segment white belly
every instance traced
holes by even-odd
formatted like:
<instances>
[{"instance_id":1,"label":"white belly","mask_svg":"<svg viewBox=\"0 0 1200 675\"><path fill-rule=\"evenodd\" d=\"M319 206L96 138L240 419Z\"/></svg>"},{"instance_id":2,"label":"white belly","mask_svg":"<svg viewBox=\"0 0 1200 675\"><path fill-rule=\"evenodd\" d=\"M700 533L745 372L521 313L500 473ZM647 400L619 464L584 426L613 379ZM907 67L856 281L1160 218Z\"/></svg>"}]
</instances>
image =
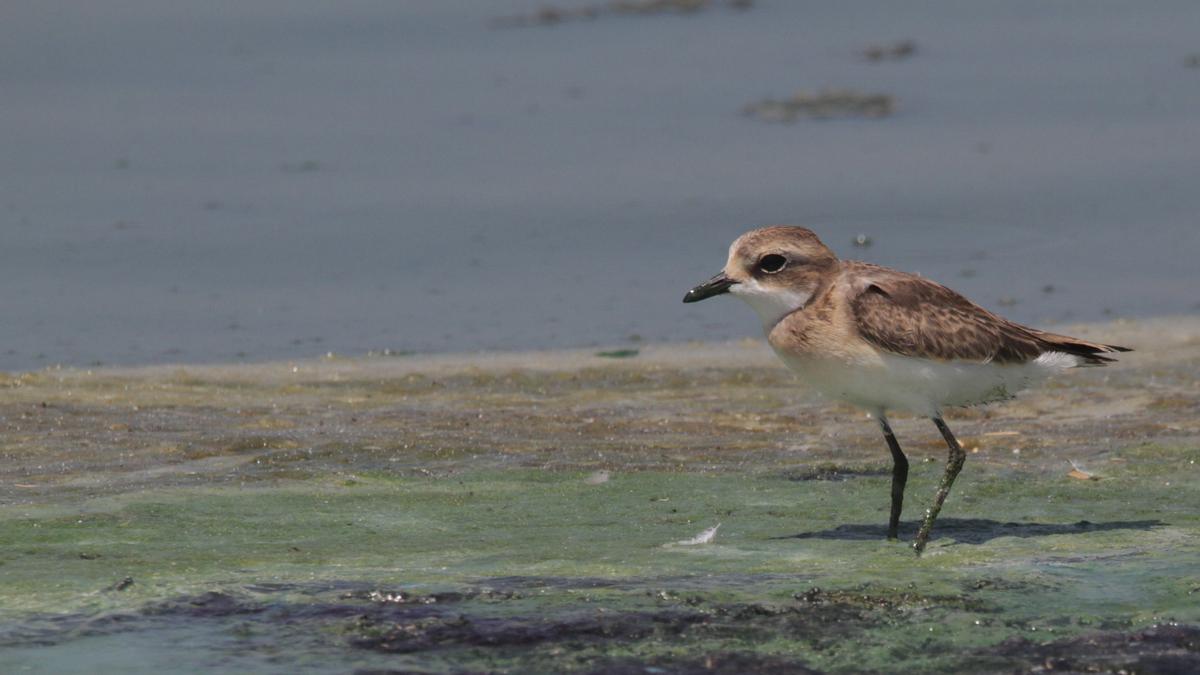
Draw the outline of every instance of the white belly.
<instances>
[{"instance_id":1,"label":"white belly","mask_svg":"<svg viewBox=\"0 0 1200 675\"><path fill-rule=\"evenodd\" d=\"M932 417L948 406L967 406L1010 398L1031 383L1060 369L1077 365L1077 358L1068 354L1048 353L1026 364L1005 364L937 361L887 354L882 354L863 363L850 363L807 356L799 357L777 352L783 361L802 378L805 383L829 398L846 401L874 412L900 409Z\"/></svg>"}]
</instances>

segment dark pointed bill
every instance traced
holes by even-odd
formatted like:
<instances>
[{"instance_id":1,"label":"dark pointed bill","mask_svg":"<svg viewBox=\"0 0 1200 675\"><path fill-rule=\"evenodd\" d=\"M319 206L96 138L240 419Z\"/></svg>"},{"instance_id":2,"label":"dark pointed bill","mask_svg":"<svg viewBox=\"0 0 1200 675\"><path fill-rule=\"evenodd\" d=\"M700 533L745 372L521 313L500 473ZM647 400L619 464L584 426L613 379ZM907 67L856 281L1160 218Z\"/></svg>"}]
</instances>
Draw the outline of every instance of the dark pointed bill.
<instances>
[{"instance_id":1,"label":"dark pointed bill","mask_svg":"<svg viewBox=\"0 0 1200 675\"><path fill-rule=\"evenodd\" d=\"M728 292L730 287L736 283L726 277L724 273L719 273L706 282L693 288L687 293L683 299L684 303L696 302L714 296Z\"/></svg>"}]
</instances>

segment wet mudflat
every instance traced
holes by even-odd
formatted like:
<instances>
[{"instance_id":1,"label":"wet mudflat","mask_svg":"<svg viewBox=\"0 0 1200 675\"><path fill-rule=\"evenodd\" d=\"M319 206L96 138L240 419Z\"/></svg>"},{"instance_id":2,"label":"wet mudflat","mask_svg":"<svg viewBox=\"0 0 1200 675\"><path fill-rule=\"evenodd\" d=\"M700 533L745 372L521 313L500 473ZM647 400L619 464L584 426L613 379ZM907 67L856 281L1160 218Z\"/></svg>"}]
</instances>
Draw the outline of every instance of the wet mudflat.
<instances>
[{"instance_id":1,"label":"wet mudflat","mask_svg":"<svg viewBox=\"0 0 1200 675\"><path fill-rule=\"evenodd\" d=\"M1191 672L1200 665L1200 321L1177 319L1078 328L1078 333L1138 347L1119 367L1074 371L1006 404L954 414L948 419L971 454L924 558L883 538L888 505L888 454L862 413L815 399L757 342L642 348L630 358L603 358L590 351L442 357L385 356L246 366L43 371L5 376L0 404L0 670L7 672L181 671L294 672L642 672L1077 671ZM910 539L941 470L944 450L928 421L900 418L894 425L913 462L904 535ZM709 543L684 544L720 523Z\"/></svg>"}]
</instances>

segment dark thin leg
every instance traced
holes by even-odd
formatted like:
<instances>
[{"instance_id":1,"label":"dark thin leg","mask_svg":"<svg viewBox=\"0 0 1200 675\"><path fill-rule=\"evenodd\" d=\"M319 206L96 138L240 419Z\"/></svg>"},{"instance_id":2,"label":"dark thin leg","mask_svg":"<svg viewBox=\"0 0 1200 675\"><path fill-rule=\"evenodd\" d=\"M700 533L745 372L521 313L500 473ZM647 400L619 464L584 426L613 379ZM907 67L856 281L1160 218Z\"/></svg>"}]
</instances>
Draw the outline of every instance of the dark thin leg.
<instances>
[{"instance_id":1,"label":"dark thin leg","mask_svg":"<svg viewBox=\"0 0 1200 675\"><path fill-rule=\"evenodd\" d=\"M926 513L925 518L913 546L918 556L925 547L934 523L957 475L960 471L965 461L965 453L952 433L940 416L932 418L945 440L949 448L949 454L947 465L933 503Z\"/></svg>"},{"instance_id":2,"label":"dark thin leg","mask_svg":"<svg viewBox=\"0 0 1200 675\"><path fill-rule=\"evenodd\" d=\"M877 419L892 455L893 463L891 498L891 510L888 531L888 540L898 540L898 527L903 505L903 500L909 466L908 461L892 431L885 416L879 413Z\"/></svg>"}]
</instances>

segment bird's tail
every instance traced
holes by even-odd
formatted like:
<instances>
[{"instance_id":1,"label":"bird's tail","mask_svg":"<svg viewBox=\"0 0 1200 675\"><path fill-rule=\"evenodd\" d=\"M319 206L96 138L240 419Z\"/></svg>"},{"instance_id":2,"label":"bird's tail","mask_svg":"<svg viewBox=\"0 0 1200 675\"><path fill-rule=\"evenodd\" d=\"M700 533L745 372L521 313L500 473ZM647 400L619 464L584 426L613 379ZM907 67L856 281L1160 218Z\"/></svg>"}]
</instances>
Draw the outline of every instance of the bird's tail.
<instances>
[{"instance_id":1,"label":"bird's tail","mask_svg":"<svg viewBox=\"0 0 1200 675\"><path fill-rule=\"evenodd\" d=\"M1101 366L1116 361L1109 354L1134 351L1130 348L1119 346L1092 342L1073 337L1040 331L1033 331L1046 351L1061 352L1080 357L1079 366Z\"/></svg>"}]
</instances>

